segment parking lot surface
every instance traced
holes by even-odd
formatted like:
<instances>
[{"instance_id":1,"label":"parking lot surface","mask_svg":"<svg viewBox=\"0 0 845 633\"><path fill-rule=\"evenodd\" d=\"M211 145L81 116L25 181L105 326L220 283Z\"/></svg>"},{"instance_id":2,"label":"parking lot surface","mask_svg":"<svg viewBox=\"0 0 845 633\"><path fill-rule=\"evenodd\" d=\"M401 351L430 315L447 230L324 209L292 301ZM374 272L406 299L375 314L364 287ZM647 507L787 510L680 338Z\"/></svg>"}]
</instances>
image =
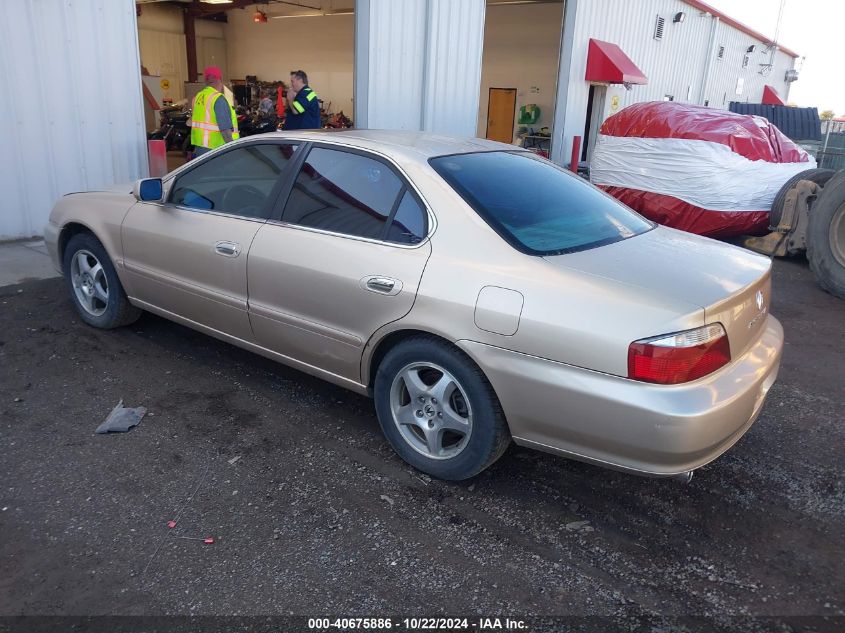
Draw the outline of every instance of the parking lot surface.
<instances>
[{"instance_id":1,"label":"parking lot surface","mask_svg":"<svg viewBox=\"0 0 845 633\"><path fill-rule=\"evenodd\" d=\"M635 477L515 447L487 472L462 484L429 480L398 460L383 438L369 400L149 314L129 328L103 332L84 325L76 316L60 278L0 288L0 615L40 614L419 615L603 615L623 624L640 616L709 616L713 628L752 630L780 624L745 617L837 616L841 619L814 621L815 630L836 630L845 615L845 303L818 290L804 260L776 261L772 311L784 324L787 340L781 372L758 422L730 452L698 472L690 484ZM126 434L94 435L94 430L120 400L150 410L139 426Z\"/></svg>"}]
</instances>

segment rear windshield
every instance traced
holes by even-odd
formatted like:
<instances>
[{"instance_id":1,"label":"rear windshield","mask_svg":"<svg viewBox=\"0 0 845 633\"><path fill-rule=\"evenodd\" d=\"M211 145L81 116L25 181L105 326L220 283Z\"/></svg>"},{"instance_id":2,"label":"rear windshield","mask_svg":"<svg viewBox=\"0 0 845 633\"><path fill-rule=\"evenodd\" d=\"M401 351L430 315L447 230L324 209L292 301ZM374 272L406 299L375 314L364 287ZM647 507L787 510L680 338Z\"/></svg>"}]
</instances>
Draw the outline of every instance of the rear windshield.
<instances>
[{"instance_id":1,"label":"rear windshield","mask_svg":"<svg viewBox=\"0 0 845 633\"><path fill-rule=\"evenodd\" d=\"M520 251L534 255L555 255L583 250L619 241L650 230L654 225L614 199L579 177L528 152L489 152L444 156L430 159L430 164L494 230Z\"/></svg>"}]
</instances>

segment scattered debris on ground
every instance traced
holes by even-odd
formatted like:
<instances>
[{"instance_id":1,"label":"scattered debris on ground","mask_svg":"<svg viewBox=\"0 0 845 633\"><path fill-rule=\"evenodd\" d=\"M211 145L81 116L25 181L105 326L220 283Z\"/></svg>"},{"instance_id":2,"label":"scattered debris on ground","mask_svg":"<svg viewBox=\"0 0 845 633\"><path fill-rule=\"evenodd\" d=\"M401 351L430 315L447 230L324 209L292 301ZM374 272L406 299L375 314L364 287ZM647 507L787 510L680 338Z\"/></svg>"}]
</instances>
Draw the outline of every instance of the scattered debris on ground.
<instances>
[{"instance_id":1,"label":"scattered debris on ground","mask_svg":"<svg viewBox=\"0 0 845 633\"><path fill-rule=\"evenodd\" d=\"M111 412L107 418L94 432L98 434L115 433L120 433L127 432L139 424L147 411L145 407L129 408L123 407L123 400L121 399Z\"/></svg>"}]
</instances>

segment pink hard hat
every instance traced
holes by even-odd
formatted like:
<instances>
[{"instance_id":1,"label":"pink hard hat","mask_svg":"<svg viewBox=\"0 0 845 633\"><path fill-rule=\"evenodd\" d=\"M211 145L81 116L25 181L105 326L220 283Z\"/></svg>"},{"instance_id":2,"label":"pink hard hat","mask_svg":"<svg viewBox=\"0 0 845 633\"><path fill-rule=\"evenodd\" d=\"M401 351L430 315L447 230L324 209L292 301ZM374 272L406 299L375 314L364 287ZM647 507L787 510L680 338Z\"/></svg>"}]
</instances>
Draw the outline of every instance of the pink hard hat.
<instances>
[{"instance_id":1,"label":"pink hard hat","mask_svg":"<svg viewBox=\"0 0 845 633\"><path fill-rule=\"evenodd\" d=\"M222 72L220 68L215 66L209 66L204 69L204 74L207 79L213 78L222 79Z\"/></svg>"}]
</instances>

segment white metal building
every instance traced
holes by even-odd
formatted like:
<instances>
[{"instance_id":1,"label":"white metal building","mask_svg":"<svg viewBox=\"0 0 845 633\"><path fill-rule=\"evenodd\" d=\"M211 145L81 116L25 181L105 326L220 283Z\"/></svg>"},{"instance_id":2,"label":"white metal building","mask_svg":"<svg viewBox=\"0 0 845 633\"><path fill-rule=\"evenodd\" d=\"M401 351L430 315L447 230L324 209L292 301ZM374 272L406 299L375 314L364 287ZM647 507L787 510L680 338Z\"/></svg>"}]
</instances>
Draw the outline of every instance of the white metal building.
<instances>
[{"instance_id":1,"label":"white metal building","mask_svg":"<svg viewBox=\"0 0 845 633\"><path fill-rule=\"evenodd\" d=\"M134 5L130 0L28 1L0 2L0 100L7 115L0 155L0 240L42 234L50 209L61 195L132 180L146 173L147 163Z\"/></svg>"},{"instance_id":2,"label":"white metal building","mask_svg":"<svg viewBox=\"0 0 845 633\"><path fill-rule=\"evenodd\" d=\"M414 129L467 136L486 135L490 88L512 88L516 96L512 126L516 142L518 106L542 102L542 124L552 128L552 159L568 163L574 136L584 136L587 156L598 126L607 115L633 102L666 99L725 108L731 100L755 102L778 95L786 101L796 54L696 0L362 0L354 0L354 10L323 19L277 20L254 28L248 13L232 11L228 24L203 23L197 31L197 57L201 64L212 61L234 76L286 71L294 67L313 68L320 92L353 109L356 127ZM134 0L20 0L0 3L0 96L14 122L0 155L0 186L4 193L0 216L0 240L40 234L54 201L65 193L130 181L148 174L140 68L143 63L173 77L177 88L187 76L182 20L152 6L138 19ZM306 4L333 6L332 0L311 0ZM327 45L307 47L320 34Z\"/></svg>"},{"instance_id":3,"label":"white metal building","mask_svg":"<svg viewBox=\"0 0 845 633\"><path fill-rule=\"evenodd\" d=\"M573 136L585 134L585 128L592 128L593 137L599 124L612 113L632 103L665 99L726 109L731 101L763 102L765 86L769 86L786 103L790 84L786 73L793 68L797 54L786 48L774 46L771 40L697 0L567 0L565 11L553 148L553 157L560 162L568 158ZM622 83L606 83L586 80L590 39L616 44L647 79L647 84L631 84L627 90ZM592 126L585 126L592 84L598 87L594 89Z\"/></svg>"}]
</instances>

